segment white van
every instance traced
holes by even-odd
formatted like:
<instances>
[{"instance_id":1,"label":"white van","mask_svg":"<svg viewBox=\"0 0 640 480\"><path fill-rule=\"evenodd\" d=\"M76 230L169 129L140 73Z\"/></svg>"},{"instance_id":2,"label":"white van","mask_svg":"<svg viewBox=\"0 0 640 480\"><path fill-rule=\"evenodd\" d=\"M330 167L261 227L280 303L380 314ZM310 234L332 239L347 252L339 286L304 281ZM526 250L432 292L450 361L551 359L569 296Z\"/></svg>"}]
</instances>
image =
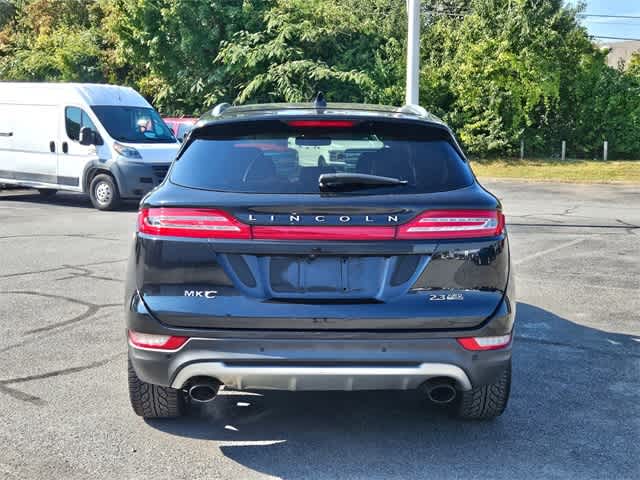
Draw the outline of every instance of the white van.
<instances>
[{"instance_id":1,"label":"white van","mask_svg":"<svg viewBox=\"0 0 640 480\"><path fill-rule=\"evenodd\" d=\"M139 93L128 87L97 84L47 83L14 83L0 82L0 184L10 184L36 188L45 196L64 190L88 193L94 206L102 210L109 210L117 207L121 199L139 199L163 180L179 147L179 143L154 109Z\"/></svg>"}]
</instances>

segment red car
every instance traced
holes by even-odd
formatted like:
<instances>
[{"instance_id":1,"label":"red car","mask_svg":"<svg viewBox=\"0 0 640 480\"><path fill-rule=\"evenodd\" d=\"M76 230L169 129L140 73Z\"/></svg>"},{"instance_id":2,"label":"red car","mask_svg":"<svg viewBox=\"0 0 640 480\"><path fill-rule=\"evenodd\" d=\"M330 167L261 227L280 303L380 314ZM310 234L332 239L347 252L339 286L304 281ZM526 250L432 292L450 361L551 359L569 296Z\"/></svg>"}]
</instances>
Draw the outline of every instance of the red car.
<instances>
[{"instance_id":1,"label":"red car","mask_svg":"<svg viewBox=\"0 0 640 480\"><path fill-rule=\"evenodd\" d=\"M186 134L190 131L192 127L196 122L198 118L190 117L163 117L163 119L166 124L172 131L174 135L178 140L183 141Z\"/></svg>"}]
</instances>

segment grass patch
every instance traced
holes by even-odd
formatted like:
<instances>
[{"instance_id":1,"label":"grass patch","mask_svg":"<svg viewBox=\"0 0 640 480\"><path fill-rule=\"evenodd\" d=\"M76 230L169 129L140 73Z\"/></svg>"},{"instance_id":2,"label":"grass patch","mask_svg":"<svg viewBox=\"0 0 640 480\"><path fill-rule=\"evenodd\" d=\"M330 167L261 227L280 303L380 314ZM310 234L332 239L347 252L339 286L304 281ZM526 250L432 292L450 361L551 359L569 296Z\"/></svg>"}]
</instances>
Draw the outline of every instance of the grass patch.
<instances>
[{"instance_id":1,"label":"grass patch","mask_svg":"<svg viewBox=\"0 0 640 480\"><path fill-rule=\"evenodd\" d=\"M563 162L559 160L535 159L528 160L510 159L496 159L492 160L472 160L471 165L477 177L494 178L505 178L544 181L603 183L625 182L623 183L640 183L640 160L620 161L609 161L567 160Z\"/></svg>"}]
</instances>

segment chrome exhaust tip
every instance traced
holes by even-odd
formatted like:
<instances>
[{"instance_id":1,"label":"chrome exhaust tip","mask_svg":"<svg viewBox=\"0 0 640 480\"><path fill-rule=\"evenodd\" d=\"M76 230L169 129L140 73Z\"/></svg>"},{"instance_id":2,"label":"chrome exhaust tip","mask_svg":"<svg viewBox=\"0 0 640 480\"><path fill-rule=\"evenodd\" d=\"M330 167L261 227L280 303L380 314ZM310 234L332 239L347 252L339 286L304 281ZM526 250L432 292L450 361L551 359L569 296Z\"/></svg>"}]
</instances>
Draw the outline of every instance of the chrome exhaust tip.
<instances>
[{"instance_id":1,"label":"chrome exhaust tip","mask_svg":"<svg viewBox=\"0 0 640 480\"><path fill-rule=\"evenodd\" d=\"M217 395L221 384L218 380L211 378L197 378L190 381L190 386L187 391L189 397L193 402L200 403L206 403L212 401Z\"/></svg>"},{"instance_id":2,"label":"chrome exhaust tip","mask_svg":"<svg viewBox=\"0 0 640 480\"><path fill-rule=\"evenodd\" d=\"M439 404L442 405L450 403L455 400L457 396L457 392L454 381L452 379L444 378L437 378L426 381L422 386L422 389L426 394L429 400L435 404Z\"/></svg>"}]
</instances>

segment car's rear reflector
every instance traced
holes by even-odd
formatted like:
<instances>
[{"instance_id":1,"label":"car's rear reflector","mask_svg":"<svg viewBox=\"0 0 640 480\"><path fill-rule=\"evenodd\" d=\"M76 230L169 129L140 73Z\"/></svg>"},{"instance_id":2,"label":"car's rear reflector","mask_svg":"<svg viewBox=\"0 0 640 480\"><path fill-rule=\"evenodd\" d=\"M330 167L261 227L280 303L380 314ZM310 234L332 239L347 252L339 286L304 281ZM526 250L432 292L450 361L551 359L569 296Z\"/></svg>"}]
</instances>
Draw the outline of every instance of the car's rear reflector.
<instances>
[{"instance_id":1,"label":"car's rear reflector","mask_svg":"<svg viewBox=\"0 0 640 480\"><path fill-rule=\"evenodd\" d=\"M286 124L292 127L313 128L349 128L354 126L356 122L347 120L294 120L286 122L288 123Z\"/></svg>"},{"instance_id":2,"label":"car's rear reflector","mask_svg":"<svg viewBox=\"0 0 640 480\"><path fill-rule=\"evenodd\" d=\"M474 337L458 338L457 340L460 345L467 350L475 351L498 350L507 347L511 341L511 334L501 336L481 337Z\"/></svg>"},{"instance_id":3,"label":"car's rear reflector","mask_svg":"<svg viewBox=\"0 0 640 480\"><path fill-rule=\"evenodd\" d=\"M383 226L372 227L362 226L252 226L253 238L258 239L281 240L389 240L393 240L395 235L395 228Z\"/></svg>"},{"instance_id":4,"label":"car's rear reflector","mask_svg":"<svg viewBox=\"0 0 640 480\"><path fill-rule=\"evenodd\" d=\"M505 223L503 214L496 210L437 210L424 212L408 223L398 226L397 239L460 239L498 236L503 232Z\"/></svg>"},{"instance_id":5,"label":"car's rear reflector","mask_svg":"<svg viewBox=\"0 0 640 480\"><path fill-rule=\"evenodd\" d=\"M140 210L138 218L138 232L154 235L167 236L204 238L245 239L251 239L250 226L242 223L227 213L213 209L189 208L144 208Z\"/></svg>"},{"instance_id":6,"label":"car's rear reflector","mask_svg":"<svg viewBox=\"0 0 640 480\"><path fill-rule=\"evenodd\" d=\"M180 348L188 339L188 337L142 333L131 330L129 330L128 335L130 344L136 348L169 351L174 351Z\"/></svg>"}]
</instances>

